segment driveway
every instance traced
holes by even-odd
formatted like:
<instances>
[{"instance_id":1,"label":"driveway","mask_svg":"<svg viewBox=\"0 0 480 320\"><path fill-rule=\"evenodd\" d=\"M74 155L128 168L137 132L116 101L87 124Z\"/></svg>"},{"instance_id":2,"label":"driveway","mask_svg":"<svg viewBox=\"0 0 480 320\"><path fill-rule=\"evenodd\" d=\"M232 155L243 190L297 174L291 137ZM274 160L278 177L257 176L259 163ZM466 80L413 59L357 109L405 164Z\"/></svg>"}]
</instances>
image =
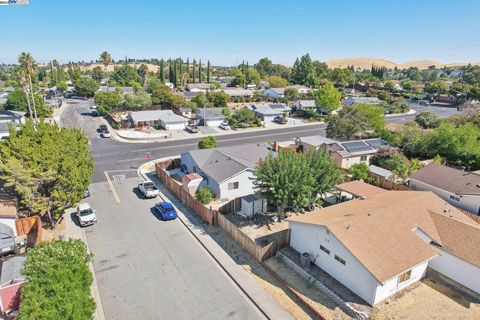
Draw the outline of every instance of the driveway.
<instances>
[{"instance_id":1,"label":"driveway","mask_svg":"<svg viewBox=\"0 0 480 320\"><path fill-rule=\"evenodd\" d=\"M100 182L90 185L91 197L86 199L96 211L98 223L85 229L89 247L95 255L93 262L106 319L263 319L255 308L208 255L183 225L177 220L166 222L159 220L152 208L157 199L142 200L136 192L135 187L140 180L135 170L108 172L111 185L107 182Z\"/></svg>"}]
</instances>

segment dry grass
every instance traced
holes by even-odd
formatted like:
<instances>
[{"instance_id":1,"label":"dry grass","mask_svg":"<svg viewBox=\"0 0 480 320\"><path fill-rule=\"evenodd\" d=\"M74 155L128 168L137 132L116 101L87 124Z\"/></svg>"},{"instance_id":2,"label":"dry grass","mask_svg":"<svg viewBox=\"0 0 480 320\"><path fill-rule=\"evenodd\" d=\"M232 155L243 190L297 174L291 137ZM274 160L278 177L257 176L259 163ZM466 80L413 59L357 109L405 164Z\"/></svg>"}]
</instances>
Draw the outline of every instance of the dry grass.
<instances>
[{"instance_id":1,"label":"dry grass","mask_svg":"<svg viewBox=\"0 0 480 320\"><path fill-rule=\"evenodd\" d=\"M343 59L334 59L325 62L331 68L345 68L353 65L357 69L370 69L372 65L380 67L385 67L389 69L393 69L396 67L400 69L406 69L410 67L416 67L420 69L427 69L429 66L434 65L438 67L449 66L464 66L469 63L456 63L446 64L438 61L428 60L423 60L413 61L402 64L397 63L389 60L384 59L372 58L345 58ZM475 62L477 63L472 63L472 65L476 64L477 66L480 62Z\"/></svg>"},{"instance_id":2,"label":"dry grass","mask_svg":"<svg viewBox=\"0 0 480 320\"><path fill-rule=\"evenodd\" d=\"M47 241L58 240L61 236L65 237L66 235L66 224L65 219L67 218L64 218L54 229L44 228L42 230L42 241Z\"/></svg>"},{"instance_id":3,"label":"dry grass","mask_svg":"<svg viewBox=\"0 0 480 320\"><path fill-rule=\"evenodd\" d=\"M480 319L480 301L476 295L472 292L468 293L461 291L458 287L447 282L443 276L432 270L429 270L426 277L421 281L415 284L377 305L372 316L373 320L415 319L422 320L461 320Z\"/></svg>"}]
</instances>

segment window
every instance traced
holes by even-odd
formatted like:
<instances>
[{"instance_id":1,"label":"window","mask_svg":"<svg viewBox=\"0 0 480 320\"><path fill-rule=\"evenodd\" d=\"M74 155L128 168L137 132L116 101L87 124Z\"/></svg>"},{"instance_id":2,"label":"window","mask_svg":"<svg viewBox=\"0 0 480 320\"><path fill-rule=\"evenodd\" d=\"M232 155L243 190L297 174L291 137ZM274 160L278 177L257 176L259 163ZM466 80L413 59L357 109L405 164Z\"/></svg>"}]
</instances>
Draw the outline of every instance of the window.
<instances>
[{"instance_id":1,"label":"window","mask_svg":"<svg viewBox=\"0 0 480 320\"><path fill-rule=\"evenodd\" d=\"M365 155L360 157L360 161L364 162L367 161L367 156Z\"/></svg>"},{"instance_id":2,"label":"window","mask_svg":"<svg viewBox=\"0 0 480 320\"><path fill-rule=\"evenodd\" d=\"M402 283L410 279L411 275L411 270L408 271L402 274L398 277L398 284Z\"/></svg>"},{"instance_id":3,"label":"window","mask_svg":"<svg viewBox=\"0 0 480 320\"><path fill-rule=\"evenodd\" d=\"M346 261L340 257L336 255L335 254L335 258L334 256L335 260L336 260L341 263L341 264L346 265Z\"/></svg>"},{"instance_id":4,"label":"window","mask_svg":"<svg viewBox=\"0 0 480 320\"><path fill-rule=\"evenodd\" d=\"M330 254L330 250L326 248L322 245L320 245L320 250L324 251L326 254Z\"/></svg>"},{"instance_id":5,"label":"window","mask_svg":"<svg viewBox=\"0 0 480 320\"><path fill-rule=\"evenodd\" d=\"M233 183L228 183L228 190L232 190L240 188L239 187L239 182L231 182Z\"/></svg>"},{"instance_id":6,"label":"window","mask_svg":"<svg viewBox=\"0 0 480 320\"><path fill-rule=\"evenodd\" d=\"M450 195L450 199L457 201L460 201L460 198L453 195Z\"/></svg>"}]
</instances>

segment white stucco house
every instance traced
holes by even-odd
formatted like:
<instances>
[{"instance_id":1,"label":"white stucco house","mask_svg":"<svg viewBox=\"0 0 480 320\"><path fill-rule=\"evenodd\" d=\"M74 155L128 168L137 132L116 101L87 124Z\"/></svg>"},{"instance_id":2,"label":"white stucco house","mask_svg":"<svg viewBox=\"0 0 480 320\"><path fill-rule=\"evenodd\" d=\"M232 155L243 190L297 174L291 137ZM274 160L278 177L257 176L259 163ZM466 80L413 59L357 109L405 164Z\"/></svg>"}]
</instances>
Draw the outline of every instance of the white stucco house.
<instances>
[{"instance_id":1,"label":"white stucco house","mask_svg":"<svg viewBox=\"0 0 480 320\"><path fill-rule=\"evenodd\" d=\"M262 92L263 96L268 97L275 99L283 98L284 96L284 92L286 88L268 88L270 89L266 89Z\"/></svg>"},{"instance_id":2,"label":"white stucco house","mask_svg":"<svg viewBox=\"0 0 480 320\"><path fill-rule=\"evenodd\" d=\"M202 187L209 187L218 199L232 199L255 193L252 182L253 174L253 169L258 162L265 158L270 154L275 154L270 145L264 144L246 144L229 147L223 147L212 149L194 150L181 154L181 167L189 173L198 173L204 180Z\"/></svg>"},{"instance_id":3,"label":"white stucco house","mask_svg":"<svg viewBox=\"0 0 480 320\"><path fill-rule=\"evenodd\" d=\"M236 88L227 88L229 87L218 90L221 91L228 95L230 99L243 98L253 98L255 94L254 95L254 91L250 89Z\"/></svg>"},{"instance_id":4,"label":"white stucco house","mask_svg":"<svg viewBox=\"0 0 480 320\"><path fill-rule=\"evenodd\" d=\"M409 177L409 187L414 190L423 191L432 191L446 201L457 207L475 214L480 215L480 174L477 172L468 172L449 167L442 165L432 163L418 170Z\"/></svg>"},{"instance_id":5,"label":"white stucco house","mask_svg":"<svg viewBox=\"0 0 480 320\"><path fill-rule=\"evenodd\" d=\"M290 112L291 109L285 104L281 104L279 103L275 104L269 103L259 103L255 104L254 104L249 108L254 111L259 118L263 121L268 122L272 122L276 116L284 116L284 114Z\"/></svg>"},{"instance_id":6,"label":"white stucco house","mask_svg":"<svg viewBox=\"0 0 480 320\"><path fill-rule=\"evenodd\" d=\"M299 101L295 101L292 105L293 109L294 109L298 111L309 111L307 110L315 111L317 110L317 106L316 105L315 100L297 100Z\"/></svg>"},{"instance_id":7,"label":"white stucco house","mask_svg":"<svg viewBox=\"0 0 480 320\"><path fill-rule=\"evenodd\" d=\"M217 127L227 120L226 116L223 113L223 109L221 108L205 108L197 110L195 119L197 124L201 126L213 127Z\"/></svg>"},{"instance_id":8,"label":"white stucco house","mask_svg":"<svg viewBox=\"0 0 480 320\"><path fill-rule=\"evenodd\" d=\"M313 257L314 263L363 299L372 306L418 281L425 275L426 269L430 267L474 291L480 292L480 249L477 244L480 239L480 225L475 222L431 192L397 191L389 191L378 188L378 193L371 193L371 185L368 189L368 196L364 195L361 199L352 200L288 219L291 232L290 246L301 253L307 252ZM356 193L361 193L356 185Z\"/></svg>"}]
</instances>

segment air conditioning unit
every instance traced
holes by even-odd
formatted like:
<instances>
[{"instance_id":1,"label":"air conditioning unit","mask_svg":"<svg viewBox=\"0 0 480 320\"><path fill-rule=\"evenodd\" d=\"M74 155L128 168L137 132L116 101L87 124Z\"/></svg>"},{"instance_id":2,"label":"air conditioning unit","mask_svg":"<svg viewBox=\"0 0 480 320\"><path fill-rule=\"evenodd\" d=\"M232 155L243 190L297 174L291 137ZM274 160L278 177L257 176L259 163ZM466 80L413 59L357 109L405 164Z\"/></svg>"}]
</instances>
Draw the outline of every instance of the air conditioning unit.
<instances>
[{"instance_id":1,"label":"air conditioning unit","mask_svg":"<svg viewBox=\"0 0 480 320\"><path fill-rule=\"evenodd\" d=\"M311 261L311 255L309 253L305 252L301 254L300 259L301 266L306 267L310 267Z\"/></svg>"}]
</instances>

